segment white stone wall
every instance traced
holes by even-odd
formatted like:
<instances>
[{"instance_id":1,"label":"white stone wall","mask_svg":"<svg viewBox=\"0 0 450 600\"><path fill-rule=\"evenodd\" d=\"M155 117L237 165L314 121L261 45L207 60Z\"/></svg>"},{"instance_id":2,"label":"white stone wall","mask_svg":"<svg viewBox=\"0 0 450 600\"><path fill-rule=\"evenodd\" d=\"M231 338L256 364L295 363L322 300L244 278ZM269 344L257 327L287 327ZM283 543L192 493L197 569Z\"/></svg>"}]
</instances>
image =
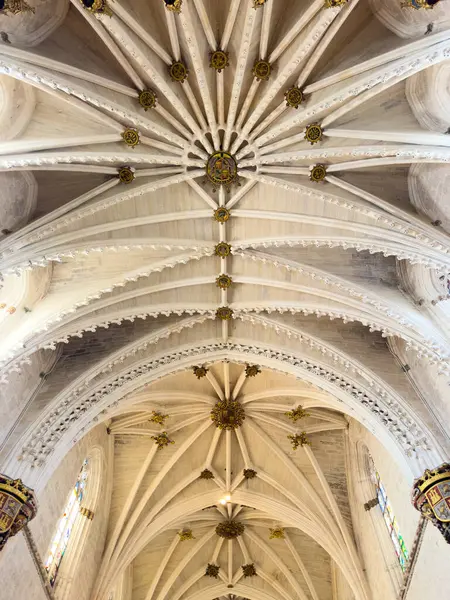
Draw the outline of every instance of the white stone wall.
<instances>
[{"instance_id":1,"label":"white stone wall","mask_svg":"<svg viewBox=\"0 0 450 600\"><path fill-rule=\"evenodd\" d=\"M425 533L423 541L407 597L407 600L422 600L426 598L440 597L447 598L450 592L450 572L448 565L450 558L450 548L438 530L428 523Z\"/></svg>"},{"instance_id":2,"label":"white stone wall","mask_svg":"<svg viewBox=\"0 0 450 600\"><path fill-rule=\"evenodd\" d=\"M88 522L85 544L73 578L75 585L69 586L64 596L65 600L88 600L100 560L105 540L111 490L108 475L113 455L111 438L107 435L105 425L100 425L84 437L69 453L59 466L50 481L38 497L39 509L38 516L30 523L30 528L43 561L44 561L57 523L61 515L69 493L75 482L83 461L93 447L99 448L103 451L104 457L102 480L99 493L99 500L93 521ZM0 580L7 595L0 594L1 600L45 600L38 576L31 561L22 533L10 541L0 557ZM61 564L61 577L65 579L64 566L70 559L70 541L67 553ZM57 600L62 596L56 591Z\"/></svg>"},{"instance_id":3,"label":"white stone wall","mask_svg":"<svg viewBox=\"0 0 450 600\"><path fill-rule=\"evenodd\" d=\"M349 463L352 492L351 505L354 531L357 545L361 555L373 596L373 600L395 600L402 581L402 573L392 544L380 510L377 506L368 511L364 510L364 503L375 497L375 488L364 475L364 469L360 469L358 463L363 453L363 445L367 446L383 481L407 547L411 548L420 514L410 505L410 488L412 481L407 481L399 467L395 464L390 455L371 434L355 421L351 421L349 429Z\"/></svg>"}]
</instances>

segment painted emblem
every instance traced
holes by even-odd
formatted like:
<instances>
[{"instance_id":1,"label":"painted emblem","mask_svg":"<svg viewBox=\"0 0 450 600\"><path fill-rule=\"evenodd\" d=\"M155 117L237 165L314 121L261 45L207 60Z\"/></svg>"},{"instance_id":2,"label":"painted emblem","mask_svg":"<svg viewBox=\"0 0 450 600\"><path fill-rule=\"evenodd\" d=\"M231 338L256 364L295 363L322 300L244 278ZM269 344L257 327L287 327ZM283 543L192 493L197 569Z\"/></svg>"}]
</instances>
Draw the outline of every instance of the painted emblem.
<instances>
[{"instance_id":1,"label":"painted emblem","mask_svg":"<svg viewBox=\"0 0 450 600\"><path fill-rule=\"evenodd\" d=\"M151 108L155 107L157 103L157 94L152 90L148 89L140 92L139 97L139 102L144 109L146 111Z\"/></svg>"},{"instance_id":2,"label":"painted emblem","mask_svg":"<svg viewBox=\"0 0 450 600\"><path fill-rule=\"evenodd\" d=\"M5 533L10 530L20 510L22 503L17 498L12 495L8 494L6 491L2 491L0 498L0 532Z\"/></svg>"},{"instance_id":3,"label":"painted emblem","mask_svg":"<svg viewBox=\"0 0 450 600\"><path fill-rule=\"evenodd\" d=\"M20 479L12 479L4 475L0 474L0 551L3 549L9 537L16 535L36 514L37 510L37 505L33 490L25 486Z\"/></svg>"},{"instance_id":4,"label":"painted emblem","mask_svg":"<svg viewBox=\"0 0 450 600\"><path fill-rule=\"evenodd\" d=\"M206 166L206 175L208 180L213 184L214 188L218 186L226 186L228 189L231 184L237 180L237 163L233 156L227 152L219 151L211 155L208 160Z\"/></svg>"},{"instance_id":5,"label":"painted emblem","mask_svg":"<svg viewBox=\"0 0 450 600\"><path fill-rule=\"evenodd\" d=\"M229 65L229 56L228 52L225 52L221 50L218 50L210 54L210 67L215 69L219 73Z\"/></svg>"},{"instance_id":6,"label":"painted emblem","mask_svg":"<svg viewBox=\"0 0 450 600\"><path fill-rule=\"evenodd\" d=\"M182 83L187 79L189 73L187 67L183 62L179 61L174 61L169 68L169 73L172 79L173 80Z\"/></svg>"},{"instance_id":7,"label":"painted emblem","mask_svg":"<svg viewBox=\"0 0 450 600\"><path fill-rule=\"evenodd\" d=\"M326 168L325 166L321 164L317 164L311 168L310 175L310 179L315 182L319 182L324 180L326 176Z\"/></svg>"},{"instance_id":8,"label":"painted emblem","mask_svg":"<svg viewBox=\"0 0 450 600\"><path fill-rule=\"evenodd\" d=\"M436 517L441 521L446 522L450 522L450 482L446 481L436 484L427 491L425 495Z\"/></svg>"}]
</instances>

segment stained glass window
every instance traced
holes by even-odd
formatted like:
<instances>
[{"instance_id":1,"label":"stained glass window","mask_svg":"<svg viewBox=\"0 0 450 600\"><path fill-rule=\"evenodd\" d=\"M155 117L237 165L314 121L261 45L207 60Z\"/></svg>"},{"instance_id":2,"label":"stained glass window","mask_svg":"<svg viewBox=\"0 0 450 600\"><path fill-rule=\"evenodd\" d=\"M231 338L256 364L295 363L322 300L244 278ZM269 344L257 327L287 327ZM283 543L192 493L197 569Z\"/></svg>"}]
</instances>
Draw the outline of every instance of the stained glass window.
<instances>
[{"instance_id":1,"label":"stained glass window","mask_svg":"<svg viewBox=\"0 0 450 600\"><path fill-rule=\"evenodd\" d=\"M408 551L402 536L400 532L397 520L394 514L385 489L378 472L371 457L369 457L370 463L371 476L372 480L375 485L379 504L382 514L396 553L402 571L405 571L408 559Z\"/></svg>"},{"instance_id":2,"label":"stained glass window","mask_svg":"<svg viewBox=\"0 0 450 600\"><path fill-rule=\"evenodd\" d=\"M45 564L45 568L48 574L49 580L52 587L55 585L57 575L67 547L73 528L76 518L79 512L88 477L88 460L86 459L83 464L75 485L70 494L62 516L59 521L53 538Z\"/></svg>"}]
</instances>

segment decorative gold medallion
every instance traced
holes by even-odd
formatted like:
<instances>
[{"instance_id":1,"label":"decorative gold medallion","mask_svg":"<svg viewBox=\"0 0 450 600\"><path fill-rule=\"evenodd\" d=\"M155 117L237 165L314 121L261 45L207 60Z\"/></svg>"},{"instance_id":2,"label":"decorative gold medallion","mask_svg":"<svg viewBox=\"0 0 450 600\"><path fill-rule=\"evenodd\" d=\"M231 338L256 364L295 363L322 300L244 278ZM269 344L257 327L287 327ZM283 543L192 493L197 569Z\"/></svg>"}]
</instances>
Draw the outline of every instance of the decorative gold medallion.
<instances>
[{"instance_id":1,"label":"decorative gold medallion","mask_svg":"<svg viewBox=\"0 0 450 600\"><path fill-rule=\"evenodd\" d=\"M230 211L224 207L220 207L214 211L214 218L217 222L222 223L228 221L231 215L230 216Z\"/></svg>"},{"instance_id":2,"label":"decorative gold medallion","mask_svg":"<svg viewBox=\"0 0 450 600\"><path fill-rule=\"evenodd\" d=\"M271 64L267 61L261 60L257 60L254 64L252 71L252 73L258 81L264 80L265 81L269 80L271 72Z\"/></svg>"},{"instance_id":3,"label":"decorative gold medallion","mask_svg":"<svg viewBox=\"0 0 450 600\"><path fill-rule=\"evenodd\" d=\"M241 426L245 418L245 412L242 404L237 401L218 400L211 412L211 419L218 428L222 430L233 430Z\"/></svg>"},{"instance_id":4,"label":"decorative gold medallion","mask_svg":"<svg viewBox=\"0 0 450 600\"><path fill-rule=\"evenodd\" d=\"M252 563L248 564L242 565L242 569L244 578L256 576L257 574L256 569L254 563Z\"/></svg>"},{"instance_id":5,"label":"decorative gold medallion","mask_svg":"<svg viewBox=\"0 0 450 600\"><path fill-rule=\"evenodd\" d=\"M14 15L22 13L35 13L35 8L30 6L25 0L0 0L0 14L9 14Z\"/></svg>"},{"instance_id":6,"label":"decorative gold medallion","mask_svg":"<svg viewBox=\"0 0 450 600\"><path fill-rule=\"evenodd\" d=\"M212 577L217 579L219 574L219 570L220 568L219 566L214 564L208 563L205 573L205 577L206 576Z\"/></svg>"},{"instance_id":7,"label":"decorative gold medallion","mask_svg":"<svg viewBox=\"0 0 450 600\"><path fill-rule=\"evenodd\" d=\"M229 65L229 53L219 49L211 53L210 54L210 67L214 69L219 73Z\"/></svg>"},{"instance_id":8,"label":"decorative gold medallion","mask_svg":"<svg viewBox=\"0 0 450 600\"><path fill-rule=\"evenodd\" d=\"M150 108L156 107L157 100L157 96L155 92L151 89L147 89L140 92L139 97L139 102L146 112Z\"/></svg>"},{"instance_id":9,"label":"decorative gold medallion","mask_svg":"<svg viewBox=\"0 0 450 600\"><path fill-rule=\"evenodd\" d=\"M231 245L225 242L219 242L215 247L215 255L224 258L230 255L231 251Z\"/></svg>"},{"instance_id":10,"label":"decorative gold medallion","mask_svg":"<svg viewBox=\"0 0 450 600\"><path fill-rule=\"evenodd\" d=\"M292 410L284 413L287 417L295 423L297 420L308 417L311 415L307 411L306 412L300 404L299 406Z\"/></svg>"},{"instance_id":11,"label":"decorative gold medallion","mask_svg":"<svg viewBox=\"0 0 450 600\"><path fill-rule=\"evenodd\" d=\"M269 539L285 539L285 528L281 527L277 527L272 529L270 529L270 532Z\"/></svg>"},{"instance_id":12,"label":"decorative gold medallion","mask_svg":"<svg viewBox=\"0 0 450 600\"><path fill-rule=\"evenodd\" d=\"M190 540L196 539L194 535L193 534L192 529L184 529L178 532L180 542Z\"/></svg>"},{"instance_id":13,"label":"decorative gold medallion","mask_svg":"<svg viewBox=\"0 0 450 600\"><path fill-rule=\"evenodd\" d=\"M293 108L298 109L299 105L303 102L304 98L302 90L298 86L293 86L286 91L284 95L286 101L286 105Z\"/></svg>"},{"instance_id":14,"label":"decorative gold medallion","mask_svg":"<svg viewBox=\"0 0 450 600\"><path fill-rule=\"evenodd\" d=\"M20 479L13 479L1 474L0 475L0 551L3 549L9 537L12 537L22 530L25 525L36 516L37 510L37 504L35 495L33 490L25 486Z\"/></svg>"},{"instance_id":15,"label":"decorative gold medallion","mask_svg":"<svg viewBox=\"0 0 450 600\"><path fill-rule=\"evenodd\" d=\"M81 4L83 5L85 9L93 13L105 14L109 16L113 14L106 1L107 0L80 0Z\"/></svg>"},{"instance_id":16,"label":"decorative gold medallion","mask_svg":"<svg viewBox=\"0 0 450 600\"><path fill-rule=\"evenodd\" d=\"M150 437L153 439L157 445L159 450L160 450L169 445L170 444L174 444L175 442L169 438L167 432L163 432L159 434Z\"/></svg>"},{"instance_id":17,"label":"decorative gold medallion","mask_svg":"<svg viewBox=\"0 0 450 600\"><path fill-rule=\"evenodd\" d=\"M169 415L163 414L161 412L157 411L153 411L151 416L149 419L149 421L157 424L163 426L167 418L169 418Z\"/></svg>"},{"instance_id":18,"label":"decorative gold medallion","mask_svg":"<svg viewBox=\"0 0 450 600\"><path fill-rule=\"evenodd\" d=\"M245 528L244 524L238 521L230 520L218 524L215 530L218 536L227 539L234 539L238 537L244 533Z\"/></svg>"},{"instance_id":19,"label":"decorative gold medallion","mask_svg":"<svg viewBox=\"0 0 450 600\"><path fill-rule=\"evenodd\" d=\"M232 278L229 276L225 274L220 274L216 279L216 286L223 290L225 290L229 288L232 284Z\"/></svg>"},{"instance_id":20,"label":"decorative gold medallion","mask_svg":"<svg viewBox=\"0 0 450 600\"><path fill-rule=\"evenodd\" d=\"M301 432L300 434L290 435L286 436L291 440L292 447L295 451L299 446L310 445L310 443L307 438L306 433L307 432Z\"/></svg>"},{"instance_id":21,"label":"decorative gold medallion","mask_svg":"<svg viewBox=\"0 0 450 600\"><path fill-rule=\"evenodd\" d=\"M187 78L189 73L187 67L183 62L179 61L175 61L169 68L169 72L172 79L177 82L183 83Z\"/></svg>"},{"instance_id":22,"label":"decorative gold medallion","mask_svg":"<svg viewBox=\"0 0 450 600\"><path fill-rule=\"evenodd\" d=\"M322 181L325 179L326 175L326 169L325 165L320 164L316 164L318 165L313 166L310 173L310 177L311 181L318 182Z\"/></svg>"},{"instance_id":23,"label":"decorative gold medallion","mask_svg":"<svg viewBox=\"0 0 450 600\"><path fill-rule=\"evenodd\" d=\"M166 9L172 12L177 12L178 14L181 10L182 2L182 0L163 0L163 1L165 5Z\"/></svg>"},{"instance_id":24,"label":"decorative gold medallion","mask_svg":"<svg viewBox=\"0 0 450 600\"><path fill-rule=\"evenodd\" d=\"M257 365L251 365L247 364L246 366L245 373L246 378L253 377L261 373L261 368Z\"/></svg>"},{"instance_id":25,"label":"decorative gold medallion","mask_svg":"<svg viewBox=\"0 0 450 600\"><path fill-rule=\"evenodd\" d=\"M206 178L212 183L214 191L219 186L224 186L229 190L232 183L236 182L238 176L237 163L233 156L227 152L219 151L211 155L208 159L206 165Z\"/></svg>"},{"instance_id":26,"label":"decorative gold medallion","mask_svg":"<svg viewBox=\"0 0 450 600\"><path fill-rule=\"evenodd\" d=\"M253 0L253 8L255 8L255 9L263 6L267 0Z\"/></svg>"},{"instance_id":27,"label":"decorative gold medallion","mask_svg":"<svg viewBox=\"0 0 450 600\"><path fill-rule=\"evenodd\" d=\"M209 369L207 367L203 366L194 366L193 368L193 372L197 379L200 379L206 376Z\"/></svg>"},{"instance_id":28,"label":"decorative gold medallion","mask_svg":"<svg viewBox=\"0 0 450 600\"><path fill-rule=\"evenodd\" d=\"M313 144L317 143L322 140L323 132L322 127L318 124L313 124L306 126L305 133L305 138L303 138Z\"/></svg>"},{"instance_id":29,"label":"decorative gold medallion","mask_svg":"<svg viewBox=\"0 0 450 600\"><path fill-rule=\"evenodd\" d=\"M128 184L132 182L135 178L135 176L132 168L128 167L129 166L124 166L119 169L119 178L121 183Z\"/></svg>"},{"instance_id":30,"label":"decorative gold medallion","mask_svg":"<svg viewBox=\"0 0 450 600\"><path fill-rule=\"evenodd\" d=\"M134 147L140 143L140 139L139 134L137 130L133 128L128 128L122 133L122 137L125 143L130 147Z\"/></svg>"},{"instance_id":31,"label":"decorative gold medallion","mask_svg":"<svg viewBox=\"0 0 450 600\"><path fill-rule=\"evenodd\" d=\"M219 307L216 311L216 318L223 320L231 320L233 317L233 311L231 308L227 307Z\"/></svg>"}]
</instances>

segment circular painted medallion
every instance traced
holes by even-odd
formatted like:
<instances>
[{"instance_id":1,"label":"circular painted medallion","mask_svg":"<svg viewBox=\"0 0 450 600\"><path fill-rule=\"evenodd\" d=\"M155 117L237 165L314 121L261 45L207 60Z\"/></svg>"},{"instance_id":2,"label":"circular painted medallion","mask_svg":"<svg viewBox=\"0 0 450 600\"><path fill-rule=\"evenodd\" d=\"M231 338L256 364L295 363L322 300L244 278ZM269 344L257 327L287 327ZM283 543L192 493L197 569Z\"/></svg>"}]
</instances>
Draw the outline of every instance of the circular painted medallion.
<instances>
[{"instance_id":1,"label":"circular painted medallion","mask_svg":"<svg viewBox=\"0 0 450 600\"><path fill-rule=\"evenodd\" d=\"M220 274L216 279L216 286L223 290L228 289L232 284L232 278L229 276L225 274Z\"/></svg>"},{"instance_id":2,"label":"circular painted medallion","mask_svg":"<svg viewBox=\"0 0 450 600\"><path fill-rule=\"evenodd\" d=\"M270 76L271 72L271 66L269 62L263 60L259 60L255 62L253 67L252 72L254 76L257 80L268 80Z\"/></svg>"},{"instance_id":3,"label":"circular painted medallion","mask_svg":"<svg viewBox=\"0 0 450 600\"><path fill-rule=\"evenodd\" d=\"M133 172L131 168L126 166L119 169L119 178L121 183L129 184L133 181L135 177Z\"/></svg>"},{"instance_id":4,"label":"circular painted medallion","mask_svg":"<svg viewBox=\"0 0 450 600\"><path fill-rule=\"evenodd\" d=\"M218 71L219 73L229 65L228 53L221 50L218 50L210 54L210 67Z\"/></svg>"},{"instance_id":5,"label":"circular painted medallion","mask_svg":"<svg viewBox=\"0 0 450 600\"><path fill-rule=\"evenodd\" d=\"M215 255L224 258L230 255L231 251L231 245L225 242L219 242L215 247Z\"/></svg>"},{"instance_id":6,"label":"circular painted medallion","mask_svg":"<svg viewBox=\"0 0 450 600\"><path fill-rule=\"evenodd\" d=\"M231 215L229 210L224 207L220 207L214 211L214 218L217 222L222 223L228 221Z\"/></svg>"},{"instance_id":7,"label":"circular painted medallion","mask_svg":"<svg viewBox=\"0 0 450 600\"><path fill-rule=\"evenodd\" d=\"M138 131L136 129L128 128L122 133L122 137L124 141L128 146L133 147L137 145L138 145L140 140Z\"/></svg>"},{"instance_id":8,"label":"circular painted medallion","mask_svg":"<svg viewBox=\"0 0 450 600\"><path fill-rule=\"evenodd\" d=\"M326 175L326 168L323 164L319 164L314 166L311 170L310 177L311 180L317 182L324 180L324 179Z\"/></svg>"},{"instance_id":9,"label":"circular painted medallion","mask_svg":"<svg viewBox=\"0 0 450 600\"><path fill-rule=\"evenodd\" d=\"M286 100L286 106L298 109L299 105L303 102L304 98L302 90L298 87L294 86L286 91L284 95Z\"/></svg>"},{"instance_id":10,"label":"circular painted medallion","mask_svg":"<svg viewBox=\"0 0 450 600\"><path fill-rule=\"evenodd\" d=\"M175 81L182 83L187 79L188 75L188 70L185 64L180 61L176 61L170 66L169 71L171 78Z\"/></svg>"},{"instance_id":11,"label":"circular painted medallion","mask_svg":"<svg viewBox=\"0 0 450 600\"><path fill-rule=\"evenodd\" d=\"M216 311L216 317L221 320L228 320L232 319L233 315L233 310L229 307L219 307Z\"/></svg>"},{"instance_id":12,"label":"circular painted medallion","mask_svg":"<svg viewBox=\"0 0 450 600\"><path fill-rule=\"evenodd\" d=\"M323 131L320 125L316 124L312 124L312 125L307 126L305 132L305 140L309 141L312 145L322 140Z\"/></svg>"},{"instance_id":13,"label":"circular painted medallion","mask_svg":"<svg viewBox=\"0 0 450 600\"><path fill-rule=\"evenodd\" d=\"M140 92L139 97L139 102L146 112L149 108L155 108L157 99L156 93L152 90L148 89L149 90L144 90Z\"/></svg>"},{"instance_id":14,"label":"circular painted medallion","mask_svg":"<svg viewBox=\"0 0 450 600\"><path fill-rule=\"evenodd\" d=\"M206 174L208 179L214 186L223 185L228 186L237 179L237 164L232 155L227 152L219 151L211 155L208 160L206 166Z\"/></svg>"}]
</instances>

